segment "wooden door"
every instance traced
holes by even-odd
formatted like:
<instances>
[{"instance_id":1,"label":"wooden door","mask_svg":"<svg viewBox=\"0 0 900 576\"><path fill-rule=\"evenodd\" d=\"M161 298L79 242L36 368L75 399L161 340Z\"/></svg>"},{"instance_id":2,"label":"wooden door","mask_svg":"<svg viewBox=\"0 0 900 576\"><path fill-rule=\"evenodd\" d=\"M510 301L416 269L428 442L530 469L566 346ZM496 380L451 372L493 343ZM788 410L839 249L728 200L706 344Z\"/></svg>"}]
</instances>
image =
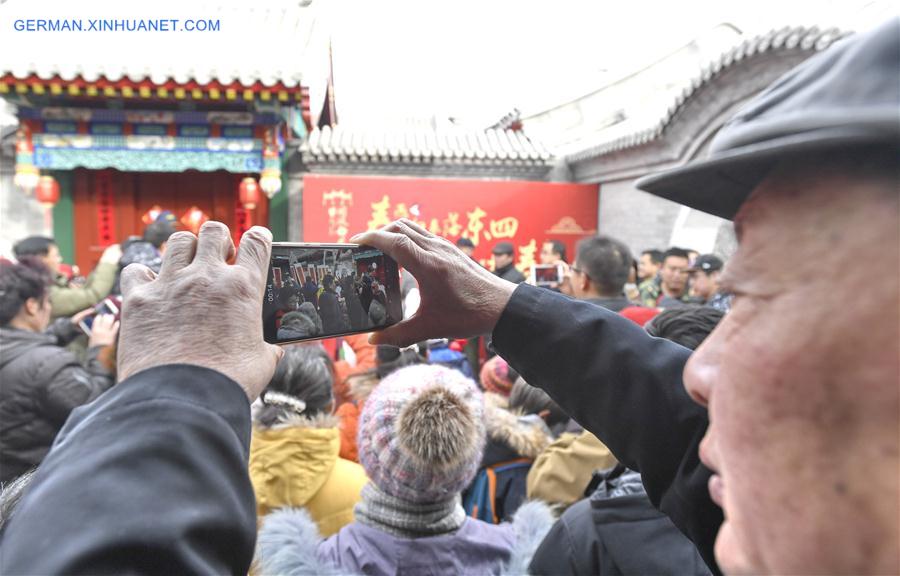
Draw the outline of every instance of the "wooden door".
<instances>
[{"instance_id":1,"label":"wooden door","mask_svg":"<svg viewBox=\"0 0 900 576\"><path fill-rule=\"evenodd\" d=\"M268 221L268 204L264 197L255 210L248 212L238 203L238 188L243 174L234 174L223 171L209 172L188 171L180 173L148 173L77 169L75 173L73 194L74 212L75 259L84 274L93 269L107 245L125 240L130 236L140 236L144 229L143 216L155 206L171 211L179 221L179 229L187 229L179 220L194 207L203 211L209 219L222 222L229 226L237 244L242 231L257 223L265 225Z\"/></svg>"}]
</instances>

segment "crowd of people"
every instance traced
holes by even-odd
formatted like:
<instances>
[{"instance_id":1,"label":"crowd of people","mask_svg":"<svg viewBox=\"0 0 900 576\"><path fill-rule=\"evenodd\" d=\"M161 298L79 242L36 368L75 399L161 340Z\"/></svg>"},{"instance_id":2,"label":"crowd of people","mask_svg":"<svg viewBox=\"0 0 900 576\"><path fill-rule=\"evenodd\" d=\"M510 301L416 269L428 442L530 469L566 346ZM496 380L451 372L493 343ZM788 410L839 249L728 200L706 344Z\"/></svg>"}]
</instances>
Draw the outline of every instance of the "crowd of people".
<instances>
[{"instance_id":1,"label":"crowd of people","mask_svg":"<svg viewBox=\"0 0 900 576\"><path fill-rule=\"evenodd\" d=\"M119 320L102 302L108 297L120 295L119 278L122 269L132 263L141 263L155 272L159 272L167 240L176 230L167 214L147 226L143 235L106 247L92 273L85 278L71 274L74 267L64 267L58 246L52 238L39 236L25 238L13 245L14 259L0 260L0 379L3 385L0 400L0 483L6 484L38 466L73 409L92 401L114 384Z\"/></svg>"},{"instance_id":2,"label":"crowd of people","mask_svg":"<svg viewBox=\"0 0 900 576\"><path fill-rule=\"evenodd\" d=\"M337 271L323 274L319 282L310 274L302 281L295 280L289 273L277 291L277 341L299 340L385 326L389 315L386 289L371 269L366 269L359 276L355 271L344 274Z\"/></svg>"},{"instance_id":3,"label":"crowd of people","mask_svg":"<svg viewBox=\"0 0 900 576\"><path fill-rule=\"evenodd\" d=\"M636 259L627 245L607 236L585 238L568 264L563 244L550 240L542 248L541 261L566 270L557 286L531 286L514 266L512 245L494 246L495 270L486 270L455 245L404 219L351 239L386 252L403 267L408 290L421 295L405 320L371 336L277 347L263 341L262 296L270 270L271 232L257 226L245 233L236 251L226 226L208 221L197 234L176 232L154 247L161 258L120 267L125 249L109 248L87 281L75 286L59 275L59 253L51 239L27 239L17 244L16 261L0 263L0 329L2 336L0 416L0 574L141 572L263 574L894 574L900 572L900 385L900 278L895 274L867 283L876 263L900 260L900 196L897 185L900 139L900 20L843 41L804 63L754 99L718 133L708 159L640 181L643 190L734 220L740 248L730 260L677 248L645 251ZM80 352L70 342L80 323L113 287L117 272L124 300L120 319L98 316ZM466 355L467 340L488 334L484 355ZM165 318L175 308L186 331ZM325 276L317 306L333 285Z\"/></svg>"}]
</instances>

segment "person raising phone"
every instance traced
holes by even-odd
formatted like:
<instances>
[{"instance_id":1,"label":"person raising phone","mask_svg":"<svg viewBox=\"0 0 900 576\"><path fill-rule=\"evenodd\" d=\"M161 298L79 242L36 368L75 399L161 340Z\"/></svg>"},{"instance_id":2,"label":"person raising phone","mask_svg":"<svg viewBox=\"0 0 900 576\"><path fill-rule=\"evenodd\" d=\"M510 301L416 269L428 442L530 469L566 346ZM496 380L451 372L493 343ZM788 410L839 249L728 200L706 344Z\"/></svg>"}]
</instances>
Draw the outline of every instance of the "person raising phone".
<instances>
[{"instance_id":1,"label":"person raising phone","mask_svg":"<svg viewBox=\"0 0 900 576\"><path fill-rule=\"evenodd\" d=\"M100 359L103 349L114 345L119 324L111 314L95 317L84 364L63 346L79 334L77 326L82 319L93 313L93 309L86 310L69 319L58 319L49 331L51 311L49 289L52 280L49 270L34 258L24 258L19 264L7 263L0 264L0 322L0 378L3 388L0 397L0 483L5 484L39 465L49 450L58 432L74 408L92 401L114 384L113 375Z\"/></svg>"}]
</instances>

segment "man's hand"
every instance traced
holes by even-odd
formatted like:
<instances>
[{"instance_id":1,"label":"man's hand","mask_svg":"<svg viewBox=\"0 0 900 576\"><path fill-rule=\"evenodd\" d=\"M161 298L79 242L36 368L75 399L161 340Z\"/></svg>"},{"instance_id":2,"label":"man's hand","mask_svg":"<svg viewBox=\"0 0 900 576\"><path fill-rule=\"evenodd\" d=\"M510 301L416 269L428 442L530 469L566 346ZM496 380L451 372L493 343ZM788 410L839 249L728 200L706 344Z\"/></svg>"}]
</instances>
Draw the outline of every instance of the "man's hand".
<instances>
[{"instance_id":1,"label":"man's hand","mask_svg":"<svg viewBox=\"0 0 900 576\"><path fill-rule=\"evenodd\" d=\"M233 266L225 263L234 256L235 250L228 227L218 222L207 222L201 227L198 237L188 232L177 232L169 238L159 277L144 265L132 264L124 269L121 277L123 294L122 331L118 352L118 374L121 381L142 370L168 364L185 363L217 370L236 381L244 389L251 403L269 382L283 352L279 347L264 343L261 315L271 249L272 234L265 228L253 227L244 234Z\"/></svg>"},{"instance_id":2,"label":"man's hand","mask_svg":"<svg viewBox=\"0 0 900 576\"><path fill-rule=\"evenodd\" d=\"M122 250L120 244L112 244L105 249L100 259L100 263L107 263L118 264L122 256Z\"/></svg>"},{"instance_id":3,"label":"man's hand","mask_svg":"<svg viewBox=\"0 0 900 576\"><path fill-rule=\"evenodd\" d=\"M393 222L381 229L353 236L351 242L369 245L379 249L391 256L414 276L419 283L421 303L416 313L410 318L371 336L370 343L404 346L437 337L462 338L492 332L516 286L492 274L466 255L450 242L429 232L413 222L404 219Z\"/></svg>"},{"instance_id":4,"label":"man's hand","mask_svg":"<svg viewBox=\"0 0 900 576\"><path fill-rule=\"evenodd\" d=\"M111 314L102 314L95 317L91 327L91 335L89 338L89 347L104 346L112 346L116 341L116 337L119 331L119 322L115 320L115 316Z\"/></svg>"}]
</instances>

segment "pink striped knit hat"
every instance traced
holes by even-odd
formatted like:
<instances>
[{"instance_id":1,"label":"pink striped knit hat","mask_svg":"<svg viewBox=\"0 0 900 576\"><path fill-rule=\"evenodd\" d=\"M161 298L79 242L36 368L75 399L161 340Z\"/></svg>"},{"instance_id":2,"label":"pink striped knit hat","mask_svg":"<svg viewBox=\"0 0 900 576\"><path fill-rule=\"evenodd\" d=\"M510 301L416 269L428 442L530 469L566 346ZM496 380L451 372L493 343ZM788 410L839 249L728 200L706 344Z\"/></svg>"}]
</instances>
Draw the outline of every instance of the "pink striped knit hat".
<instances>
[{"instance_id":1,"label":"pink striped knit hat","mask_svg":"<svg viewBox=\"0 0 900 576\"><path fill-rule=\"evenodd\" d=\"M359 460L370 478L383 492L409 502L420 503L439 502L455 496L469 484L479 469L485 442L485 428L483 416L483 397L475 383L455 370L435 365L415 365L396 371L382 380L366 401L358 424L358 444Z\"/></svg>"}]
</instances>

